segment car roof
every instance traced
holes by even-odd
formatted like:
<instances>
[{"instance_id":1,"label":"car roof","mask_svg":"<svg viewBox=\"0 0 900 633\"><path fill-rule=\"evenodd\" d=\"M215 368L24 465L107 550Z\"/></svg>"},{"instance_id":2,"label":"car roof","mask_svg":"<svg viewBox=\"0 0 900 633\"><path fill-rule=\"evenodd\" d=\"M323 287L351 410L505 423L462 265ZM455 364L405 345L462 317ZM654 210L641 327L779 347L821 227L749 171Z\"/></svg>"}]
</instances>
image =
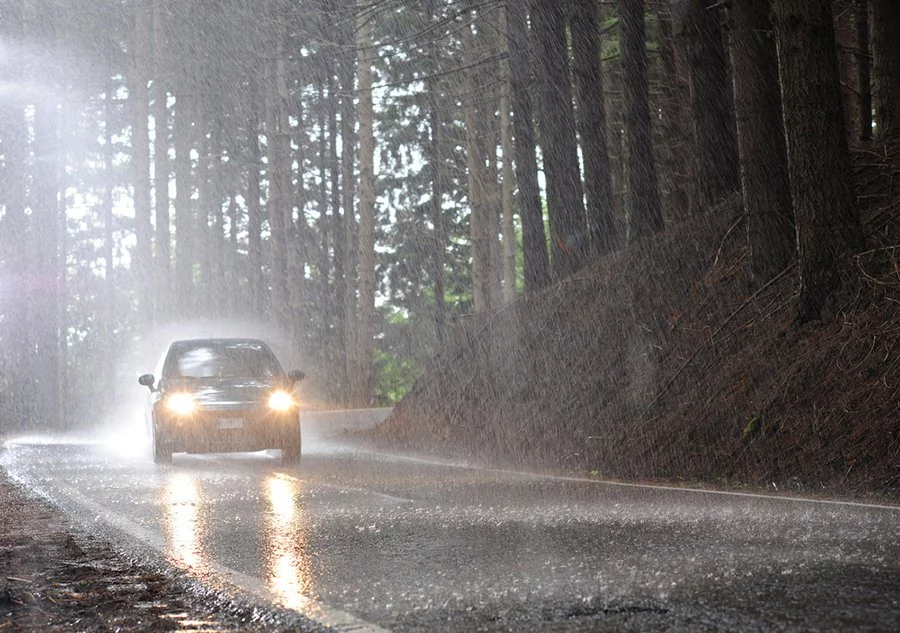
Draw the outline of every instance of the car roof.
<instances>
[{"instance_id":1,"label":"car roof","mask_svg":"<svg viewBox=\"0 0 900 633\"><path fill-rule=\"evenodd\" d=\"M259 339L247 338L200 338L196 339L187 339L172 341L170 348L218 347L251 346L258 346L269 350L269 346L263 341Z\"/></svg>"}]
</instances>

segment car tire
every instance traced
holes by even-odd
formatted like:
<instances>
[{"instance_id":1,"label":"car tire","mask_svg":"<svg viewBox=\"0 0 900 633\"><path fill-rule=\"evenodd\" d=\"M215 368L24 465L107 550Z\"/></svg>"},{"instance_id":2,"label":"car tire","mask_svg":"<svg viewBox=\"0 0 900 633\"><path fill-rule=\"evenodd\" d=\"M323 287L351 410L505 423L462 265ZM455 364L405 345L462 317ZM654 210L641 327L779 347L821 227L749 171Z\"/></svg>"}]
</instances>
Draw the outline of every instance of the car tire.
<instances>
[{"instance_id":1,"label":"car tire","mask_svg":"<svg viewBox=\"0 0 900 633\"><path fill-rule=\"evenodd\" d=\"M301 453L301 436L299 430L297 432L288 434L283 438L281 446L282 456L282 464L299 465Z\"/></svg>"},{"instance_id":2,"label":"car tire","mask_svg":"<svg viewBox=\"0 0 900 633\"><path fill-rule=\"evenodd\" d=\"M159 464L170 463L172 460L172 449L169 443L161 433L155 432L153 435L153 459L154 463Z\"/></svg>"}]
</instances>

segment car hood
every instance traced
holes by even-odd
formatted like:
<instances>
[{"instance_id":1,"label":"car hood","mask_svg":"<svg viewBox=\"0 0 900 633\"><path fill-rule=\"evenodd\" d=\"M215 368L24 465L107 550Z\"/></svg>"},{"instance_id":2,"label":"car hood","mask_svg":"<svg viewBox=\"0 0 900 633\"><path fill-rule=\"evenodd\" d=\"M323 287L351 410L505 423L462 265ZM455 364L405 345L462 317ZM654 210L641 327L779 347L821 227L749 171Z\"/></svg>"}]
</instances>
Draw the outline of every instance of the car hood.
<instances>
[{"instance_id":1,"label":"car hood","mask_svg":"<svg viewBox=\"0 0 900 633\"><path fill-rule=\"evenodd\" d=\"M213 381L199 380L186 380L171 384L167 391L189 391L193 396L198 406L209 409L257 406L264 404L272 390L283 385L272 380L260 379L248 379L221 379Z\"/></svg>"}]
</instances>

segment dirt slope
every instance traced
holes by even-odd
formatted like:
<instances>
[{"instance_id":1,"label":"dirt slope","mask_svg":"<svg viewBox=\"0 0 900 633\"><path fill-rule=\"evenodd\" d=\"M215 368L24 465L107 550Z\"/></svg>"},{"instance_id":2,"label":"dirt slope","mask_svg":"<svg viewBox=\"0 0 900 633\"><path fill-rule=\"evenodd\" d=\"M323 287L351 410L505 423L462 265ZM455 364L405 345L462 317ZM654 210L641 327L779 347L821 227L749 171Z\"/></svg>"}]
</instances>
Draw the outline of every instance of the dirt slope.
<instances>
[{"instance_id":1,"label":"dirt slope","mask_svg":"<svg viewBox=\"0 0 900 633\"><path fill-rule=\"evenodd\" d=\"M880 147L856 155L859 198L869 239L868 249L852 259L845 289L833 302L824 321L796 327L794 321L798 284L793 266L764 288L755 286L747 271L746 227L737 195L709 213L668 229L666 233L600 260L576 276L536 296L525 297L496 314L466 322L391 416L376 432L376 440L389 446L508 463L527 463L611 477L900 497L900 200L892 185L900 170L897 148Z\"/></svg>"}]
</instances>

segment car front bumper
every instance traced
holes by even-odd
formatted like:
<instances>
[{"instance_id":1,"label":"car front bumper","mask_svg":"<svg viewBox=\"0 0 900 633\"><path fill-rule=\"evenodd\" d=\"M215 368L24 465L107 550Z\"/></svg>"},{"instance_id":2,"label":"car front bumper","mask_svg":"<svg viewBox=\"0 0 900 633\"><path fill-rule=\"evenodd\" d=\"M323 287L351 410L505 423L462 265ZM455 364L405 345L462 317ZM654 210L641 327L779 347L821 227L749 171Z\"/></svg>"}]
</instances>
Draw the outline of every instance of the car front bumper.
<instances>
[{"instance_id":1,"label":"car front bumper","mask_svg":"<svg viewBox=\"0 0 900 633\"><path fill-rule=\"evenodd\" d=\"M254 451L272 448L283 448L286 442L298 441L300 432L299 417L297 411L275 412L263 409L220 409L216 410L200 410L188 416L181 416L170 414L158 414L154 432L160 434L172 452L204 453L238 451Z\"/></svg>"}]
</instances>

